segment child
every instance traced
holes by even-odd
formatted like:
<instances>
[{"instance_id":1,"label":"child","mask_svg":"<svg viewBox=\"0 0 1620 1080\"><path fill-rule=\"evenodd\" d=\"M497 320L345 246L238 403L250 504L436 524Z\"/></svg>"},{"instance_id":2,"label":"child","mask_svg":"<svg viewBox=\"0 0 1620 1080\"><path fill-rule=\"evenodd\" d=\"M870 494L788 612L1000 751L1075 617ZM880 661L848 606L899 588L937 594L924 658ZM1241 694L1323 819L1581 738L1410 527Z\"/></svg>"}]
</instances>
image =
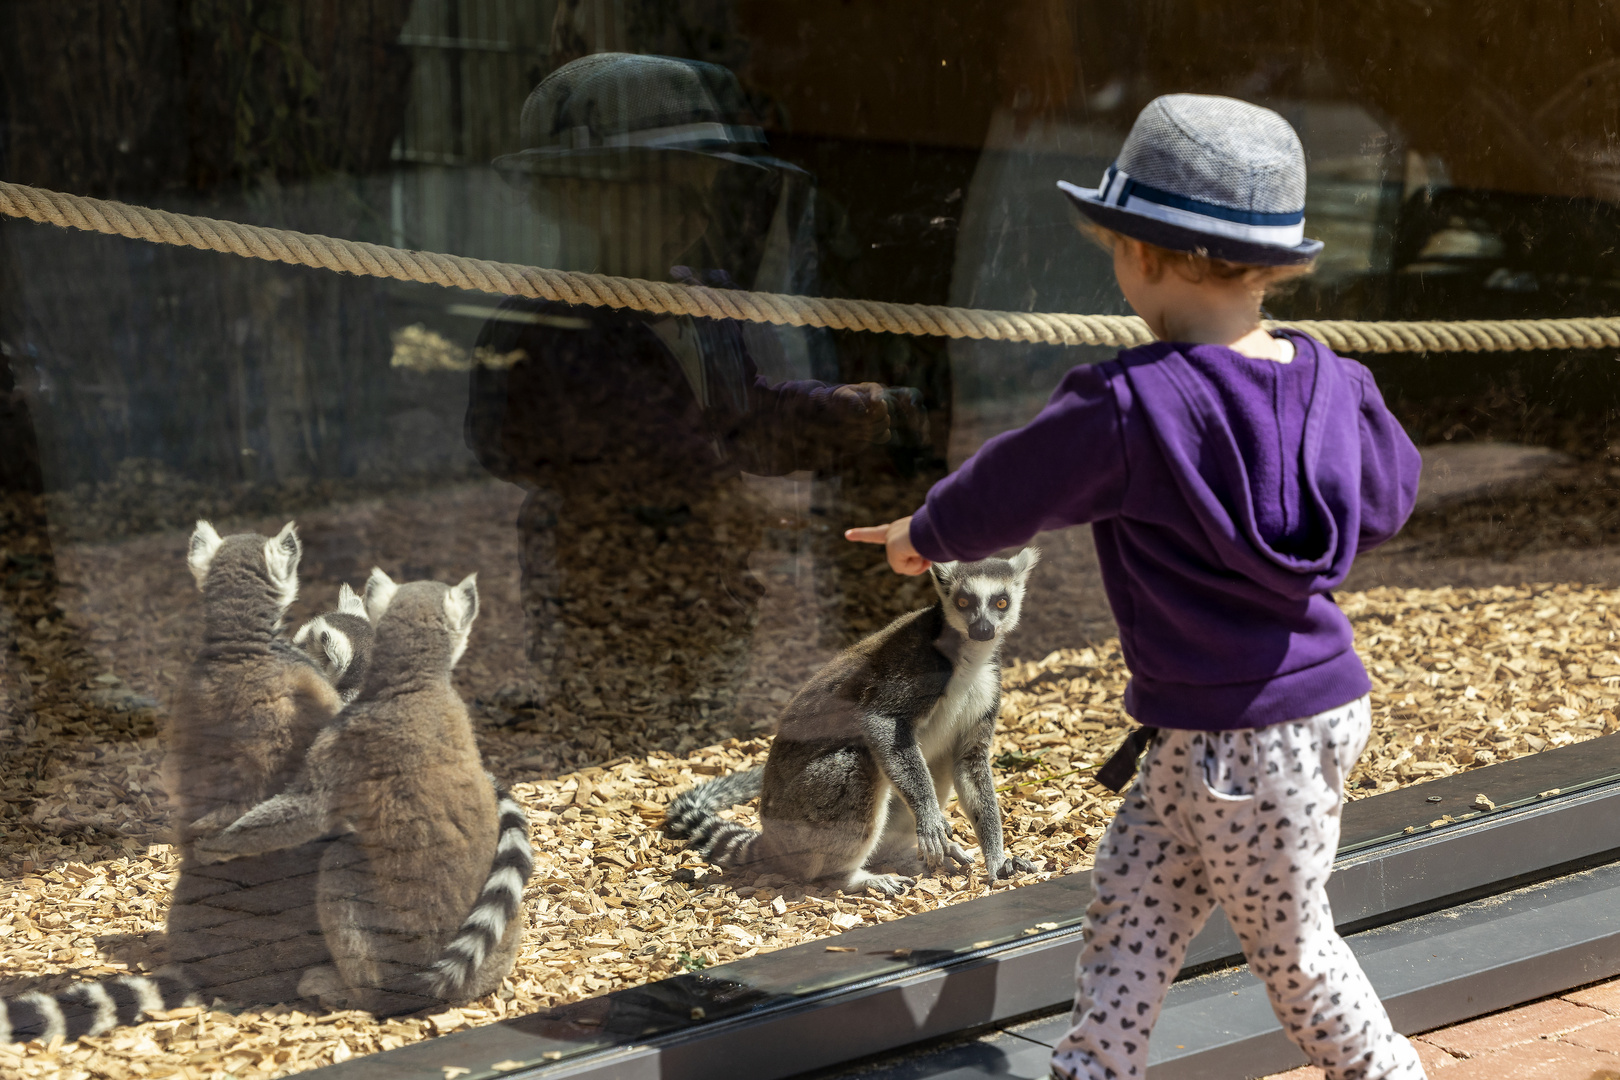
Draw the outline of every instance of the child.
<instances>
[{"instance_id":1,"label":"child","mask_svg":"<svg viewBox=\"0 0 1620 1080\"><path fill-rule=\"evenodd\" d=\"M1112 251L1119 287L1159 341L1071 371L1034 421L991 440L932 492L914 517L846 533L851 540L884 543L895 571L917 575L934 561L982 558L1046 530L1089 522L1131 676L1123 705L1141 725L1130 745L1151 747L1097 851L1072 1028L1055 1050L1052 1075L1067 1080L1142 1080L1147 1070L1147 1038L1191 940L1219 902L1287 1033L1332 1080L1423 1077L1413 1046L1396 1032L1353 955L1334 929L1325 889L1337 846L1343 784L1370 735L1369 679L1352 647L1352 627L1331 598L1358 552L1391 538L1412 510L1421 460L1365 369L1300 332L1263 330L1258 309L1267 285L1306 270L1322 244L1303 239L1304 157L1294 130L1270 110L1225 98L1174 94L1147 105L1096 192L1060 184Z\"/></svg>"}]
</instances>

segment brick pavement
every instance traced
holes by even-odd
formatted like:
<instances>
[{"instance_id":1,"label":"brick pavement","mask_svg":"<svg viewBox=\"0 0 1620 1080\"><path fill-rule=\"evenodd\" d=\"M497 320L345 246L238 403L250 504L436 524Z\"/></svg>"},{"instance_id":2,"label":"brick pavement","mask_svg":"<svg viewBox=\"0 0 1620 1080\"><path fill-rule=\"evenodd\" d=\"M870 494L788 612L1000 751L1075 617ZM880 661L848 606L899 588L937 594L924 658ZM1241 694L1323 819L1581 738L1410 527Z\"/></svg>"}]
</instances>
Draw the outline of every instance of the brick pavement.
<instances>
[{"instance_id":1,"label":"brick pavement","mask_svg":"<svg viewBox=\"0 0 1620 1080\"><path fill-rule=\"evenodd\" d=\"M1413 1037L1430 1080L1620 1080L1620 978ZM1307 1066L1265 1078L1269 1080L1325 1080L1322 1069Z\"/></svg>"}]
</instances>

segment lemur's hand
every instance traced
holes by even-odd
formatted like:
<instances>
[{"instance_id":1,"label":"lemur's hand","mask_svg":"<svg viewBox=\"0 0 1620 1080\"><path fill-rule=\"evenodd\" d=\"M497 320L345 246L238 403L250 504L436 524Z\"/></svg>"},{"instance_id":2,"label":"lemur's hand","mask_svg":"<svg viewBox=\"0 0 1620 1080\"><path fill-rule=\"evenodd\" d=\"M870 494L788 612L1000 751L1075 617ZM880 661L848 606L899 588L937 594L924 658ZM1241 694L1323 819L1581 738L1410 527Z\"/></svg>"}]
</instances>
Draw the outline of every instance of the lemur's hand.
<instances>
[{"instance_id":1,"label":"lemur's hand","mask_svg":"<svg viewBox=\"0 0 1620 1080\"><path fill-rule=\"evenodd\" d=\"M947 845L951 843L951 829L943 815L936 810L933 815L926 818L919 818L917 826L917 845L919 857L930 871L937 871L944 867L947 857Z\"/></svg>"},{"instance_id":2,"label":"lemur's hand","mask_svg":"<svg viewBox=\"0 0 1620 1080\"><path fill-rule=\"evenodd\" d=\"M222 831L236 821L248 807L228 805L216 809L191 822L187 831L193 838L211 836Z\"/></svg>"},{"instance_id":3,"label":"lemur's hand","mask_svg":"<svg viewBox=\"0 0 1620 1080\"><path fill-rule=\"evenodd\" d=\"M930 871L952 873L965 871L972 865L973 857L954 841L952 828L941 813L936 812L932 819L919 823L917 831L918 854Z\"/></svg>"},{"instance_id":4,"label":"lemur's hand","mask_svg":"<svg viewBox=\"0 0 1620 1080\"><path fill-rule=\"evenodd\" d=\"M201 865L211 865L231 861L239 857L238 853L227 849L213 847L210 841L217 841L219 836L200 838L189 847L192 860Z\"/></svg>"},{"instance_id":5,"label":"lemur's hand","mask_svg":"<svg viewBox=\"0 0 1620 1080\"><path fill-rule=\"evenodd\" d=\"M931 561L920 555L912 545L909 534L911 517L908 516L883 525L851 528L845 531L845 538L854 542L881 544L885 545L889 566L897 573L909 576L921 575L932 565Z\"/></svg>"}]
</instances>

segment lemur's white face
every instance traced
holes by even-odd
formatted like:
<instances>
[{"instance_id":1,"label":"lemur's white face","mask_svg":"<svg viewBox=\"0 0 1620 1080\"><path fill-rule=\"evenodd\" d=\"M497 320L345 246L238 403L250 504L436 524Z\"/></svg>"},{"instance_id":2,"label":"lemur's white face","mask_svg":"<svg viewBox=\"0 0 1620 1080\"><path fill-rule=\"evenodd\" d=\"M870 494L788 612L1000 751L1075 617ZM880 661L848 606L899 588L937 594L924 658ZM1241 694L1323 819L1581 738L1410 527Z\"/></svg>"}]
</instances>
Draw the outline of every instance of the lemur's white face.
<instances>
[{"instance_id":1,"label":"lemur's white face","mask_svg":"<svg viewBox=\"0 0 1620 1080\"><path fill-rule=\"evenodd\" d=\"M989 559L971 563L937 563L931 570L935 586L943 602L946 622L960 634L974 641L987 642L1013 630L1018 624L1023 596L1029 573L1039 559L1037 549L1026 548L1011 560Z\"/></svg>"}]
</instances>

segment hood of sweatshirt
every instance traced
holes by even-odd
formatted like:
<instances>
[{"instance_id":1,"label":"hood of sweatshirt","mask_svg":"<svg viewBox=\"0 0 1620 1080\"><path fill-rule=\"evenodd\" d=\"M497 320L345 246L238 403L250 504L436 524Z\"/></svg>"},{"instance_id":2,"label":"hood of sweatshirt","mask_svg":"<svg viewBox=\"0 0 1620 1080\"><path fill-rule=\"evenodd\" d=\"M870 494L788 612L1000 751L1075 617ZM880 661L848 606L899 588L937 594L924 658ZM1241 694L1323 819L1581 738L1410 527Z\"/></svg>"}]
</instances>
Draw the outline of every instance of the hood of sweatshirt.
<instances>
[{"instance_id":1,"label":"hood of sweatshirt","mask_svg":"<svg viewBox=\"0 0 1620 1080\"><path fill-rule=\"evenodd\" d=\"M1186 408L1144 410L1186 507L1191 511L1218 563L1235 575L1293 600L1334 589L1347 575L1356 552L1360 521L1361 455L1342 451L1358 445L1358 402L1343 399L1359 393L1359 385L1345 375L1344 366L1307 335L1287 333L1296 353L1289 363L1251 358L1220 345L1159 344L1132 351L1124 373L1142 402L1180 400Z\"/></svg>"}]
</instances>

